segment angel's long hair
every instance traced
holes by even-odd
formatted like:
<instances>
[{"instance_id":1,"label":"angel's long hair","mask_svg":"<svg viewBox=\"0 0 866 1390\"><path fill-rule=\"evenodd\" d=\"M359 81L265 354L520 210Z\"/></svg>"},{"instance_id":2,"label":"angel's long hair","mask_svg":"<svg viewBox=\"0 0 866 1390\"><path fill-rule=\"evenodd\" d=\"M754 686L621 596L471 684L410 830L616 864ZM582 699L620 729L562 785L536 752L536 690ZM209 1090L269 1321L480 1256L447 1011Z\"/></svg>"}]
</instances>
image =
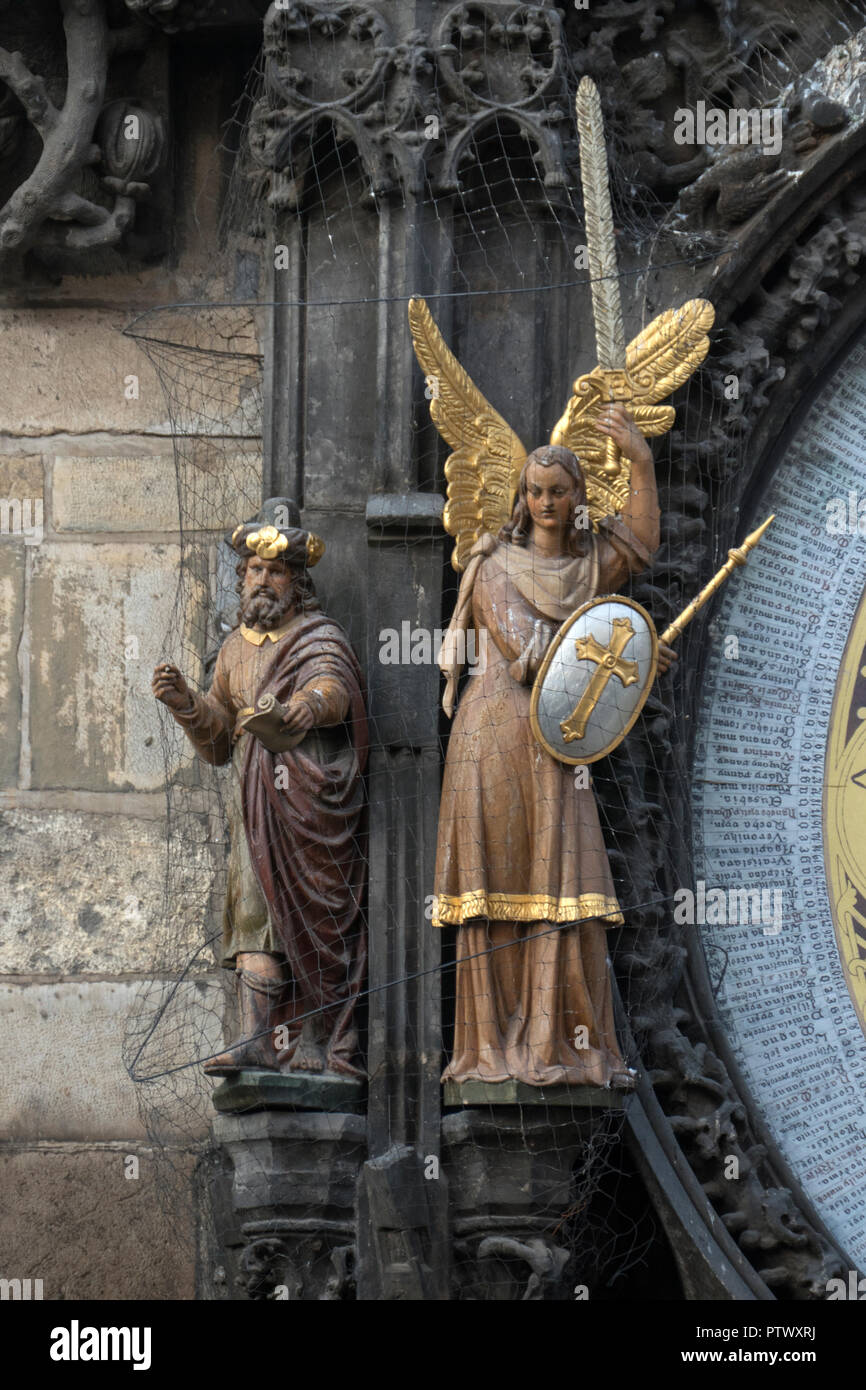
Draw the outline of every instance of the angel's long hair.
<instances>
[{"instance_id":1,"label":"angel's long hair","mask_svg":"<svg viewBox=\"0 0 866 1390\"><path fill-rule=\"evenodd\" d=\"M532 518L528 507L526 477L529 466L534 463L547 467L558 465L571 477L575 486L574 506L565 539L565 552L575 557L587 555L591 542L592 531L586 510L579 514L587 519L587 525L578 528L573 524L577 508L587 508L587 493L584 475L577 457L571 450L559 445L547 445L534 450L527 458L522 469L511 518L500 530L498 539L523 547L527 546L532 526Z\"/></svg>"}]
</instances>

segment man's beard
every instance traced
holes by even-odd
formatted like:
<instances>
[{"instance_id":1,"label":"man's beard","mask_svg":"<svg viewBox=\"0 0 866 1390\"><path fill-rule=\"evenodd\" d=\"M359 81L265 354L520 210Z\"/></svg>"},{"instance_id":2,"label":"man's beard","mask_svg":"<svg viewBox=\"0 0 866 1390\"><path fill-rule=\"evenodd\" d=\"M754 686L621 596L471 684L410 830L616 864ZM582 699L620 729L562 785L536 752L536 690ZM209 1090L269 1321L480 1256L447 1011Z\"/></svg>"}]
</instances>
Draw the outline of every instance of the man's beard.
<instances>
[{"instance_id":1,"label":"man's beard","mask_svg":"<svg viewBox=\"0 0 866 1390\"><path fill-rule=\"evenodd\" d=\"M242 603L239 616L242 623L249 627L257 626L265 631L270 631L280 626L282 622L295 611L295 597L293 589L289 589L280 599L271 591L263 592L259 591Z\"/></svg>"}]
</instances>

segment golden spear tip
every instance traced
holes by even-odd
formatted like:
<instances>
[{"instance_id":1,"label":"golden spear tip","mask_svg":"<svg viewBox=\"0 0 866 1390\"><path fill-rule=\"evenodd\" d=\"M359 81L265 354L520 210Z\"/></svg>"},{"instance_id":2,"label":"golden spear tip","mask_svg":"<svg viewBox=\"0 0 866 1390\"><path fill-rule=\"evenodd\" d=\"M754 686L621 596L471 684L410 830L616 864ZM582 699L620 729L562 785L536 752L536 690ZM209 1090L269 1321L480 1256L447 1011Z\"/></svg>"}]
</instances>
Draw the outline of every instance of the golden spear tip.
<instances>
[{"instance_id":1,"label":"golden spear tip","mask_svg":"<svg viewBox=\"0 0 866 1390\"><path fill-rule=\"evenodd\" d=\"M660 641L665 644L669 644L679 636L684 628L718 589L736 567L745 565L749 553L757 544L775 517L774 513L750 535L744 541L741 546L728 552L728 560L709 582L665 631L661 634Z\"/></svg>"},{"instance_id":2,"label":"golden spear tip","mask_svg":"<svg viewBox=\"0 0 866 1390\"><path fill-rule=\"evenodd\" d=\"M772 514L753 532L747 537L743 543L743 548L751 549L759 542L761 538L775 518L775 514Z\"/></svg>"}]
</instances>

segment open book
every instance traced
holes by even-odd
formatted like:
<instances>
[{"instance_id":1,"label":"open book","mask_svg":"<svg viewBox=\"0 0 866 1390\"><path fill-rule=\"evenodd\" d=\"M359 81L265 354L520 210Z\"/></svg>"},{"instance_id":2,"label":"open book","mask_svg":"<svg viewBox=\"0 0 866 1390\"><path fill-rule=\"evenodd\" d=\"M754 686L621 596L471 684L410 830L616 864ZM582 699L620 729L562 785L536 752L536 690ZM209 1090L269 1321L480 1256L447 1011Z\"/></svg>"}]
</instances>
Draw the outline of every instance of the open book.
<instances>
[{"instance_id":1,"label":"open book","mask_svg":"<svg viewBox=\"0 0 866 1390\"><path fill-rule=\"evenodd\" d=\"M287 712L287 707L279 702L273 694L265 693L258 700L255 708L248 708L240 711L236 723L237 733L246 732L254 734L268 750L275 753L291 750L301 743L306 736L307 730L296 733L287 732L281 721Z\"/></svg>"}]
</instances>

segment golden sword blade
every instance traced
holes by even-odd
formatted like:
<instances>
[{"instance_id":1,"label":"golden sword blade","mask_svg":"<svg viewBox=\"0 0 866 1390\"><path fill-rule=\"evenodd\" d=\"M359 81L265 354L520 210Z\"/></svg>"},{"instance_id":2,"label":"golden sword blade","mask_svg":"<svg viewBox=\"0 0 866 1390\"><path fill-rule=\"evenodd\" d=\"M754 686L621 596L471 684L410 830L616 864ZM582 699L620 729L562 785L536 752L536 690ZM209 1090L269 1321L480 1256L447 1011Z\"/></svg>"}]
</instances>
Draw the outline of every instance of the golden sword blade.
<instances>
[{"instance_id":1,"label":"golden sword blade","mask_svg":"<svg viewBox=\"0 0 866 1390\"><path fill-rule=\"evenodd\" d=\"M579 139L580 168L584 207L598 366L605 370L624 371L626 350L609 184L608 165L600 97L592 78L585 76L580 81L576 98L576 111Z\"/></svg>"},{"instance_id":2,"label":"golden sword blade","mask_svg":"<svg viewBox=\"0 0 866 1390\"><path fill-rule=\"evenodd\" d=\"M605 384L609 400L630 400L633 393L625 373L626 350L609 181L608 163L600 98L597 87L591 78L584 76L579 83L575 104L579 137L580 166L598 366L606 375ZM609 436L605 441L606 469L613 477L618 469L619 449Z\"/></svg>"}]
</instances>

